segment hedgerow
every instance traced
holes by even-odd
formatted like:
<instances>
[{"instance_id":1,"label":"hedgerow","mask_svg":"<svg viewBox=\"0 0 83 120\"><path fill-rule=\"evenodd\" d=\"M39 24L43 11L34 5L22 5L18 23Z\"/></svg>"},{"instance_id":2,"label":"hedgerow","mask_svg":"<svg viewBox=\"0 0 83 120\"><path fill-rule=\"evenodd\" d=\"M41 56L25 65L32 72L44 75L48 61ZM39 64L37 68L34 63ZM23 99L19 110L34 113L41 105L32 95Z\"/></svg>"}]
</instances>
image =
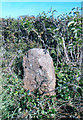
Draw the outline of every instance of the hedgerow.
<instances>
[{"instance_id":1,"label":"hedgerow","mask_svg":"<svg viewBox=\"0 0 83 120\"><path fill-rule=\"evenodd\" d=\"M59 119L63 118L63 119L67 118L74 119L81 119L82 113L81 109L82 97L82 87L81 89L82 83L81 74L82 54L81 50L82 46L82 41L81 36L82 32L81 22L82 20L80 10L79 8L73 8L71 12L66 14L59 15L58 17L55 17L56 11L52 11L52 10L47 13L43 12L43 13L36 17L32 16L33 17L25 16L21 16L17 19L11 18L2 18L1 23L0 47L1 57L0 61L2 62L0 63L1 69L1 82L0 84L2 84L1 89L2 89L0 94L2 99L1 104L1 119L4 120L8 119L8 120L29 118L32 119L41 119L52 118ZM45 96L44 97L39 95L38 93L35 97L35 94L31 95L26 91L24 90L23 85L23 77L24 73L22 63L23 57L29 49L34 48L34 47L39 48L41 48L49 50L50 54L53 59L55 70L56 79L56 84L55 88L56 96L49 97Z\"/></svg>"}]
</instances>

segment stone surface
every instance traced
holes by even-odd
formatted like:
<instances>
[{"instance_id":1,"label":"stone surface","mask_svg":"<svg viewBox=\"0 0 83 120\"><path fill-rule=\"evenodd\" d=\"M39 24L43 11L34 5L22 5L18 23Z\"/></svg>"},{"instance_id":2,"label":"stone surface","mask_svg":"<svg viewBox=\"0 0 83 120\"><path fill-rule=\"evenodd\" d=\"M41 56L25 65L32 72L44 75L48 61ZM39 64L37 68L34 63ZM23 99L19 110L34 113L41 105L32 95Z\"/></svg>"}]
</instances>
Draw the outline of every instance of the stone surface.
<instances>
[{"instance_id":1,"label":"stone surface","mask_svg":"<svg viewBox=\"0 0 83 120\"><path fill-rule=\"evenodd\" d=\"M55 88L55 82L56 84L55 73L53 63L53 61L50 55L49 54L48 50L46 54L45 55L44 49L36 48L32 48L34 49L30 49L27 53L28 54L24 56L23 59L24 75L24 80L23 78L24 84L24 89L29 90L32 92L33 90L33 92L38 89L41 95L42 94L49 95L53 95L56 93L53 91ZM52 91L54 92L51 92Z\"/></svg>"}]
</instances>

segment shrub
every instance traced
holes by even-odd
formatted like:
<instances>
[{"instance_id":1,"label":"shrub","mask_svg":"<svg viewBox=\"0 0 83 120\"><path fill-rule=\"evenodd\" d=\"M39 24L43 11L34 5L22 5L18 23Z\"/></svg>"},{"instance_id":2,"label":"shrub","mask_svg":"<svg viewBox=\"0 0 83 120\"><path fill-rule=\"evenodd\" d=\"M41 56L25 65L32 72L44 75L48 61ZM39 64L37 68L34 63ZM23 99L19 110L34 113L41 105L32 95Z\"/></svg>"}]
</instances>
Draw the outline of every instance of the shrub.
<instances>
[{"instance_id":1,"label":"shrub","mask_svg":"<svg viewBox=\"0 0 83 120\"><path fill-rule=\"evenodd\" d=\"M1 43L0 42L1 60L0 58L1 73L2 77L0 78L1 80L2 86L2 90L0 94L2 98L1 105L2 105L1 109L2 115L1 119L3 120L8 119L35 118L33 119L55 118L62 116L63 118L63 115L70 118L81 118L82 113L78 110L78 107L81 108L81 104L77 105L78 101L83 102L81 101L82 95L82 80L80 77L81 73L80 69L81 63L81 56L82 58L81 49L82 45L81 32L82 28L81 27L81 19L80 10L81 9L77 8L76 9L72 9L72 11L71 12L64 15L61 15L56 18L54 16L54 12L56 12L51 10L51 11L47 13L44 12L37 17L20 16L18 19L9 18L5 19L2 19L1 25L2 27L2 35L0 35ZM22 59L24 55L30 48L34 48L35 47L47 49L48 49L53 59L55 68L55 72L57 80L57 85L55 89L56 93L56 101L55 99L54 101L55 95L54 98L46 97L41 97L38 93L37 97L33 92L32 96L26 93L30 91L25 91L23 88L23 72ZM67 111L65 113L65 107L67 110L72 107L73 111L71 114ZM64 110L64 113L60 111ZM48 14L50 13L51 15Z\"/></svg>"}]
</instances>

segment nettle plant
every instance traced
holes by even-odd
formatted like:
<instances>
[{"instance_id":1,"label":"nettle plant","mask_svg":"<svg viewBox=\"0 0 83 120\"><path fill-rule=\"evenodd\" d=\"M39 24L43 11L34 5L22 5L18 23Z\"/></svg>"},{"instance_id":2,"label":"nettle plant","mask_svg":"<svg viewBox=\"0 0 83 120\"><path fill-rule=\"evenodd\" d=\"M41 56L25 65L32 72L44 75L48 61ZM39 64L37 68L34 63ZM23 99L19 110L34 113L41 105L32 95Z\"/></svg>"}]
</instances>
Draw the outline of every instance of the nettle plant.
<instances>
[{"instance_id":1,"label":"nettle plant","mask_svg":"<svg viewBox=\"0 0 83 120\"><path fill-rule=\"evenodd\" d=\"M82 54L81 53L82 42L81 35L82 25L81 20L82 20L79 8L73 8L71 12L66 14L60 15L57 17L55 17L56 13L56 10L53 11L51 10L47 13L44 12L40 14L35 18L33 15L32 17L26 16L21 16L17 19L12 18L2 19L1 25L2 29L2 34L0 38L2 41L0 44L1 48L0 51L3 50L2 53L1 65L2 71L2 77L0 78L3 84L2 85L2 93L0 93L2 97L2 109L1 107L2 114L2 118L3 120L7 119L26 118L24 117L37 119L44 118L54 118L62 114L62 113L57 111L59 107L66 102L67 103L72 105L72 107L74 103L74 108L75 112L71 112L72 116L77 117L76 114L80 114L77 107L75 104L78 100L81 101L82 91L81 87L82 85L82 81L79 76L81 75L81 71L80 70ZM29 96L25 90L23 88L23 70L22 61L24 54L31 48L35 48L33 47L48 49L53 59L55 68L55 72L57 80L57 84L55 89L56 93L56 98L57 98L56 102L54 99L48 97L44 98L43 98L38 94L36 97L33 93L33 96Z\"/></svg>"}]
</instances>

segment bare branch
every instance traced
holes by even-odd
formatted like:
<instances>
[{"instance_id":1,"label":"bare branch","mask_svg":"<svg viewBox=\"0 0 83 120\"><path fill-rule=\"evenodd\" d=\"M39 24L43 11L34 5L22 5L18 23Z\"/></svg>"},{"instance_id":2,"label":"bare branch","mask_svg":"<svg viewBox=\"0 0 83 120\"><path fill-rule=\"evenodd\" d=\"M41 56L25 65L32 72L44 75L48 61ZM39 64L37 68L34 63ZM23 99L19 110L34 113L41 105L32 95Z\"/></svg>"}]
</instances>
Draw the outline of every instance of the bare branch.
<instances>
[{"instance_id":1,"label":"bare branch","mask_svg":"<svg viewBox=\"0 0 83 120\"><path fill-rule=\"evenodd\" d=\"M63 37L62 38L64 51L67 61L67 63L70 63L69 57L68 56L67 49L65 45L65 41Z\"/></svg>"},{"instance_id":2,"label":"bare branch","mask_svg":"<svg viewBox=\"0 0 83 120\"><path fill-rule=\"evenodd\" d=\"M15 55L9 64L8 69L11 74L12 72L11 67L14 61L17 56L18 55Z\"/></svg>"}]
</instances>

